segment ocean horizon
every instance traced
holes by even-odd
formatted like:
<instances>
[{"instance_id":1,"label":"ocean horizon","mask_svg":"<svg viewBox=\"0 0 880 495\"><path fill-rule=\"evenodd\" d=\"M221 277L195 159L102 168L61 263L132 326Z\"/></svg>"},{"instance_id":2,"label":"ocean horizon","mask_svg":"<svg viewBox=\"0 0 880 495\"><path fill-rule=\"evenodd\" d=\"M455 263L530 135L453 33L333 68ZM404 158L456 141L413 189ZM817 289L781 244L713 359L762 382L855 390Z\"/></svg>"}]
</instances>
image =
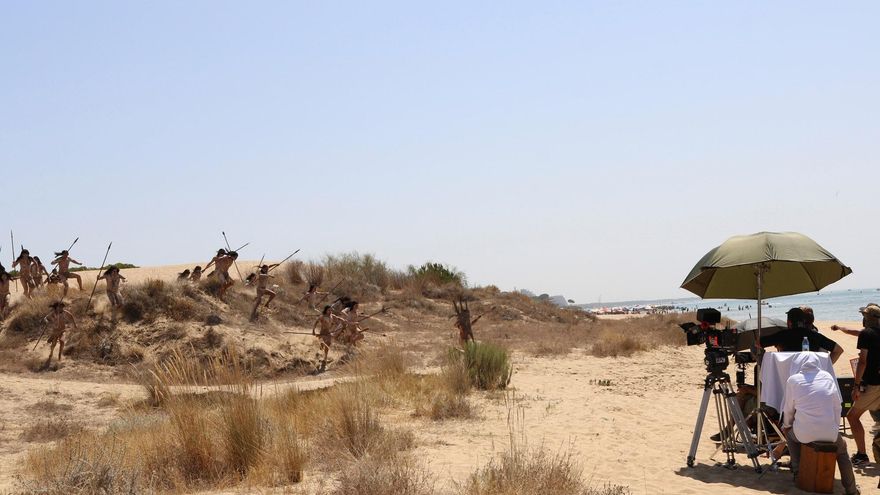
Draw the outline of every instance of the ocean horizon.
<instances>
[{"instance_id":1,"label":"ocean horizon","mask_svg":"<svg viewBox=\"0 0 880 495\"><path fill-rule=\"evenodd\" d=\"M880 302L880 288L865 288L863 289L846 289L815 292L765 299L766 304L762 312L762 316L774 318L785 319L785 312L792 307L809 306L813 308L816 320L847 320L856 321L861 319L858 310L872 302ZM702 308L714 308L720 310L723 316L739 321L757 316L756 301L743 299L704 299L693 297L584 303L575 305L587 309L612 308L631 308L649 306L671 306L689 311L695 311Z\"/></svg>"}]
</instances>

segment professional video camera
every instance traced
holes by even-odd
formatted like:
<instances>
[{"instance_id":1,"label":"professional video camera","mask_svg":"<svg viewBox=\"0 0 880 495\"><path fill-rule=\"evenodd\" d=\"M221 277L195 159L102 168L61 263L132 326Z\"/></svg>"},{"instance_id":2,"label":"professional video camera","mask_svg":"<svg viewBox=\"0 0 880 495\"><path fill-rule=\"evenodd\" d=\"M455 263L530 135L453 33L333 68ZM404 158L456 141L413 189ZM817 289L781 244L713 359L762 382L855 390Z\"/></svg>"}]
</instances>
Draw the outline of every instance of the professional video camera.
<instances>
[{"instance_id":1,"label":"professional video camera","mask_svg":"<svg viewBox=\"0 0 880 495\"><path fill-rule=\"evenodd\" d=\"M711 308L705 308L697 310L697 319L699 323L688 322L680 325L686 334L687 346L705 344L705 362L707 371L711 373L719 373L726 369L730 361L729 356L737 352L737 333L730 328L718 329L714 326L721 322L721 314L718 310Z\"/></svg>"}]
</instances>

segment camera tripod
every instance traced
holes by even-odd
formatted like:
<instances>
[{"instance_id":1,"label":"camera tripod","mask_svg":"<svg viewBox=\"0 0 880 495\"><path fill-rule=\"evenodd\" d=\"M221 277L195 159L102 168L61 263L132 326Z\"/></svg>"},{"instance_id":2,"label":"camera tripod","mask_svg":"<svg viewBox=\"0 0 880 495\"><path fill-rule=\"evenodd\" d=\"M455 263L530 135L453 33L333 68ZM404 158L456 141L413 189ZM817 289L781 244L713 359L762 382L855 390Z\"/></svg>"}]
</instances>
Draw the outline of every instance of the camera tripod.
<instances>
[{"instance_id":1,"label":"camera tripod","mask_svg":"<svg viewBox=\"0 0 880 495\"><path fill-rule=\"evenodd\" d=\"M732 390L729 374L719 371L710 371L704 382L704 391L687 460L687 465L693 468L696 453L708 408L710 396L714 396L714 401L720 434L721 446L727 457L726 466L733 467L736 463L734 455L738 450L739 441L744 446L747 456L751 461L756 472L760 473L762 469L758 461L759 452L739 405L736 400L736 395Z\"/></svg>"}]
</instances>

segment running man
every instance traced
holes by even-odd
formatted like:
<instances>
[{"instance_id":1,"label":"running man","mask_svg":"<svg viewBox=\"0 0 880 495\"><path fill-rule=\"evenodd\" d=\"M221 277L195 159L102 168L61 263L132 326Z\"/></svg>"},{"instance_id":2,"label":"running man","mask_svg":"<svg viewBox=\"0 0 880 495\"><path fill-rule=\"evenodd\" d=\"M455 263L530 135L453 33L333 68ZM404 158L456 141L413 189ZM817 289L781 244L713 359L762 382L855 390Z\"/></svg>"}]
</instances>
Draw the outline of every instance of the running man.
<instances>
[{"instance_id":1,"label":"running man","mask_svg":"<svg viewBox=\"0 0 880 495\"><path fill-rule=\"evenodd\" d=\"M314 323L312 330L312 334L316 336L320 339L320 347L324 354L320 369L325 371L329 350L332 343L334 330L337 325L332 314L332 309L330 305L326 305L321 314ZM316 334L315 329L320 325L320 332Z\"/></svg>"},{"instance_id":2,"label":"running man","mask_svg":"<svg viewBox=\"0 0 880 495\"><path fill-rule=\"evenodd\" d=\"M106 280L107 284L107 294L111 307L111 318L112 322L116 323L116 312L121 309L124 301L120 293L120 286L121 282L126 280L126 278L120 274L120 269L116 266L110 266L97 280Z\"/></svg>"},{"instance_id":3,"label":"running man","mask_svg":"<svg viewBox=\"0 0 880 495\"><path fill-rule=\"evenodd\" d=\"M202 270L201 266L197 265L198 266L195 266L190 275L190 281L194 283L198 283L200 281L202 274Z\"/></svg>"},{"instance_id":4,"label":"running man","mask_svg":"<svg viewBox=\"0 0 880 495\"><path fill-rule=\"evenodd\" d=\"M7 312L9 308L8 299L10 292L10 282L14 279L5 269L1 263L0 266L0 319L5 318Z\"/></svg>"},{"instance_id":5,"label":"running man","mask_svg":"<svg viewBox=\"0 0 880 495\"><path fill-rule=\"evenodd\" d=\"M68 279L73 278L77 280L79 290L82 291L82 280L79 274L70 272L69 268L71 263L82 266L82 264L69 256L68 250L63 250L63 251L55 253L56 258L50 264L58 266L58 275L63 285L62 301L67 294L69 286L68 283Z\"/></svg>"},{"instance_id":6,"label":"running man","mask_svg":"<svg viewBox=\"0 0 880 495\"><path fill-rule=\"evenodd\" d=\"M253 309L251 315L251 321L255 321L257 317L257 312L262 300L263 295L268 295L268 299L264 305L268 309L271 302L276 296L276 292L267 288L270 279L275 277L269 273L269 269L279 266L277 264L269 265L264 264L260 268L259 273L255 275L256 293L256 297Z\"/></svg>"},{"instance_id":7,"label":"running man","mask_svg":"<svg viewBox=\"0 0 880 495\"><path fill-rule=\"evenodd\" d=\"M333 335L336 339L338 334L342 334L341 340L348 345L355 345L364 338L363 333L366 331L359 328L359 323L367 318L360 318L358 314L359 304L357 301L349 301L345 308L342 312L342 316L332 316L342 323L342 327Z\"/></svg>"},{"instance_id":8,"label":"running man","mask_svg":"<svg viewBox=\"0 0 880 495\"><path fill-rule=\"evenodd\" d=\"M226 292L234 283L228 272L229 268L233 265L238 256L238 252L220 249L215 257L203 268L207 270L210 266L215 265L215 274L220 282L219 298L223 300Z\"/></svg>"},{"instance_id":9,"label":"running man","mask_svg":"<svg viewBox=\"0 0 880 495\"><path fill-rule=\"evenodd\" d=\"M318 291L318 284L310 284L308 290L305 292L303 292L303 296L299 301L307 300L308 306L317 312L317 305L319 301L318 296L323 296L329 294L328 292L322 292Z\"/></svg>"},{"instance_id":10,"label":"running man","mask_svg":"<svg viewBox=\"0 0 880 495\"><path fill-rule=\"evenodd\" d=\"M31 276L32 260L27 249L22 248L22 249L18 257L12 262L12 269L18 269L20 282L25 296L31 298L31 294L32 290L35 286Z\"/></svg>"},{"instance_id":11,"label":"running man","mask_svg":"<svg viewBox=\"0 0 880 495\"><path fill-rule=\"evenodd\" d=\"M49 274L46 268L41 261L39 257L35 256L33 258L32 256L31 274L32 279L36 287L40 287L44 284L43 278L44 274L47 278Z\"/></svg>"},{"instance_id":12,"label":"running man","mask_svg":"<svg viewBox=\"0 0 880 495\"><path fill-rule=\"evenodd\" d=\"M51 304L51 312L42 319L50 325L50 332L47 340L50 345L50 352L44 367L48 367L51 361L55 345L59 343L58 359L60 362L64 346L63 336L69 321L74 328L78 328L75 320L72 314L65 309L65 303L62 301L58 301Z\"/></svg>"}]
</instances>

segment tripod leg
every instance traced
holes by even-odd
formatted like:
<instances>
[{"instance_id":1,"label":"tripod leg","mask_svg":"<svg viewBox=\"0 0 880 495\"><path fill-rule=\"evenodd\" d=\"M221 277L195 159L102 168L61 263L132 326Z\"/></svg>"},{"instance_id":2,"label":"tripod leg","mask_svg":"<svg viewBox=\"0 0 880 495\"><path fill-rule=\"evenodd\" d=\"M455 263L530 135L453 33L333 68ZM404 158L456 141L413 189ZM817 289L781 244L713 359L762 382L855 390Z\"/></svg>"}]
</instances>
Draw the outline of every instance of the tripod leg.
<instances>
[{"instance_id":1,"label":"tripod leg","mask_svg":"<svg viewBox=\"0 0 880 495\"><path fill-rule=\"evenodd\" d=\"M756 471L760 473L762 469L758 461L759 452L756 444L749 429L741 410L736 400L735 394L731 392L729 383L725 383L721 385L726 391L725 395L727 399L728 409L740 433L747 455L751 460Z\"/></svg>"},{"instance_id":2,"label":"tripod leg","mask_svg":"<svg viewBox=\"0 0 880 495\"><path fill-rule=\"evenodd\" d=\"M687 460L688 467L693 467L700 437L705 419L708 406L709 398L713 391L712 387L707 383L704 389L704 394L701 403L698 416L696 422Z\"/></svg>"}]
</instances>

